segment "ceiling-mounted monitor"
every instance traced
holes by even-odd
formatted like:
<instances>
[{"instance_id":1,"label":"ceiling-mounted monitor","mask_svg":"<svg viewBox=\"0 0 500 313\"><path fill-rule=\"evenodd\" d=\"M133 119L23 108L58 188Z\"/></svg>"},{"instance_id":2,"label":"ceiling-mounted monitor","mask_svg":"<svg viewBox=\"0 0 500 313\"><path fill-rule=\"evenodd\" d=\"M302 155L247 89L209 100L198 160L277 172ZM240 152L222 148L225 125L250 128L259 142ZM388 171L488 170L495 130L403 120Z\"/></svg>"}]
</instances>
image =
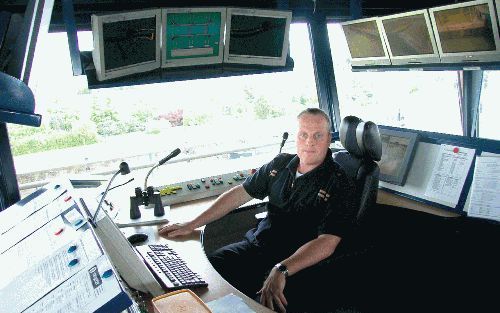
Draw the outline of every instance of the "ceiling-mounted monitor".
<instances>
[{"instance_id":1,"label":"ceiling-mounted monitor","mask_svg":"<svg viewBox=\"0 0 500 313\"><path fill-rule=\"evenodd\" d=\"M496 10L497 15L496 16L498 25L500 26L500 0L495 0L495 4Z\"/></svg>"},{"instance_id":2,"label":"ceiling-mounted monitor","mask_svg":"<svg viewBox=\"0 0 500 313\"><path fill-rule=\"evenodd\" d=\"M129 12L122 12L114 14L102 15L91 15L94 49L92 54L98 80L100 81L152 70L160 67L160 39L159 35L161 31L161 9L148 10Z\"/></svg>"},{"instance_id":3,"label":"ceiling-mounted monitor","mask_svg":"<svg viewBox=\"0 0 500 313\"><path fill-rule=\"evenodd\" d=\"M224 56L224 63L256 64L270 66L285 66L289 48L289 30L293 12L287 11L252 9L234 8L227 8L227 15Z\"/></svg>"},{"instance_id":4,"label":"ceiling-mounted monitor","mask_svg":"<svg viewBox=\"0 0 500 313\"><path fill-rule=\"evenodd\" d=\"M162 11L162 36L161 63L162 67L175 67L222 63L223 59L224 45L224 32L226 20L226 8L164 8Z\"/></svg>"},{"instance_id":5,"label":"ceiling-mounted monitor","mask_svg":"<svg viewBox=\"0 0 500 313\"><path fill-rule=\"evenodd\" d=\"M460 63L479 62L491 62L500 61L500 42L498 30L498 24L492 0L478 0L433 8L429 9L432 24L442 62Z\"/></svg>"},{"instance_id":6,"label":"ceiling-mounted monitor","mask_svg":"<svg viewBox=\"0 0 500 313\"><path fill-rule=\"evenodd\" d=\"M427 10L416 11L386 16L380 18L384 38L387 46L392 65L435 63L439 63L440 59L430 20Z\"/></svg>"},{"instance_id":7,"label":"ceiling-mounted monitor","mask_svg":"<svg viewBox=\"0 0 500 313\"><path fill-rule=\"evenodd\" d=\"M351 58L351 62L353 66L375 65L390 65L391 63L387 49L382 36L381 25L379 18L376 17L346 22L341 24L344 33L346 38Z\"/></svg>"}]
</instances>

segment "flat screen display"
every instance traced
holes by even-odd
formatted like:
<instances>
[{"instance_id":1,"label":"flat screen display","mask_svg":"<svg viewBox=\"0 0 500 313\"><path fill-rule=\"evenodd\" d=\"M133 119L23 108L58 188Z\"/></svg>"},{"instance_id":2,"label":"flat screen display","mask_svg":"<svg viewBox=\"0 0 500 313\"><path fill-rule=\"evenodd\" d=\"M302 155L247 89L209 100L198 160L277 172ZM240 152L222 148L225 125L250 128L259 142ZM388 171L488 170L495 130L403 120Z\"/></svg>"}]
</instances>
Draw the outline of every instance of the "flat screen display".
<instances>
[{"instance_id":1,"label":"flat screen display","mask_svg":"<svg viewBox=\"0 0 500 313\"><path fill-rule=\"evenodd\" d=\"M375 20L369 21L342 25L343 29L351 55L353 59L359 58L382 57L386 56L384 49L383 44L377 24Z\"/></svg>"},{"instance_id":2,"label":"flat screen display","mask_svg":"<svg viewBox=\"0 0 500 313\"><path fill-rule=\"evenodd\" d=\"M434 51L424 13L420 14L388 19L383 19L382 22L387 39L392 55L395 56L422 55L436 53Z\"/></svg>"},{"instance_id":3,"label":"flat screen display","mask_svg":"<svg viewBox=\"0 0 500 313\"><path fill-rule=\"evenodd\" d=\"M167 67L186 66L208 64L222 63L224 46L224 32L226 20L226 8L167 8L162 10L162 66Z\"/></svg>"},{"instance_id":4,"label":"flat screen display","mask_svg":"<svg viewBox=\"0 0 500 313\"><path fill-rule=\"evenodd\" d=\"M107 71L147 62L154 62L156 58L156 17L144 18L121 21L103 23L102 28L102 33L104 45L104 57Z\"/></svg>"},{"instance_id":5,"label":"flat screen display","mask_svg":"<svg viewBox=\"0 0 500 313\"><path fill-rule=\"evenodd\" d=\"M242 15L233 14L231 17L231 22L229 52L232 55L248 55L266 57L280 58L282 55L287 23L287 18L258 16Z\"/></svg>"},{"instance_id":6,"label":"flat screen display","mask_svg":"<svg viewBox=\"0 0 500 313\"><path fill-rule=\"evenodd\" d=\"M285 66L287 59L289 48L289 30L292 17L292 11L251 9L239 8L227 8L227 17L225 40L224 63L254 64L268 66Z\"/></svg>"},{"instance_id":7,"label":"flat screen display","mask_svg":"<svg viewBox=\"0 0 500 313\"><path fill-rule=\"evenodd\" d=\"M434 11L434 17L441 44L442 52L447 53L486 51L496 51L495 39L493 29L493 22L488 3L483 3L474 5L449 9Z\"/></svg>"},{"instance_id":8,"label":"flat screen display","mask_svg":"<svg viewBox=\"0 0 500 313\"><path fill-rule=\"evenodd\" d=\"M382 155L381 159L378 163L380 170L380 180L399 185L404 185L411 163L415 150L415 146L417 137L416 133L394 130L380 128L380 133L382 144Z\"/></svg>"}]
</instances>

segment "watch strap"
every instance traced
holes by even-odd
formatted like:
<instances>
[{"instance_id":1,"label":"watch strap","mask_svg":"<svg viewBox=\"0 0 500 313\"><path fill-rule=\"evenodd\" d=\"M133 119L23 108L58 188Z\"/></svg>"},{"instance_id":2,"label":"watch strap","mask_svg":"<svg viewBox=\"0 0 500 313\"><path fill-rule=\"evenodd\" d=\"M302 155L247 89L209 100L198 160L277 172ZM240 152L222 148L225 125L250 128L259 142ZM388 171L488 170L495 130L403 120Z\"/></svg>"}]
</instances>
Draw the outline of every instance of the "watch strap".
<instances>
[{"instance_id":1,"label":"watch strap","mask_svg":"<svg viewBox=\"0 0 500 313\"><path fill-rule=\"evenodd\" d=\"M285 265L281 263L277 263L275 266L279 272L280 272L286 277L288 277L289 274L286 265Z\"/></svg>"}]
</instances>

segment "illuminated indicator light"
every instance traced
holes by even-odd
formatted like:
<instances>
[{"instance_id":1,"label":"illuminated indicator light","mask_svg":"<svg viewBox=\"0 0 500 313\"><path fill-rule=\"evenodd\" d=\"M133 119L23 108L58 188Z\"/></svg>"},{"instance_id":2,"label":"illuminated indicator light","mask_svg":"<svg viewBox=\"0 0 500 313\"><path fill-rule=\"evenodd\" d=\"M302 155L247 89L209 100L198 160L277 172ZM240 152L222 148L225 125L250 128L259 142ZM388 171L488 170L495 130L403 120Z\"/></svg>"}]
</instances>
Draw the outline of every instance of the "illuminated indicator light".
<instances>
[{"instance_id":1,"label":"illuminated indicator light","mask_svg":"<svg viewBox=\"0 0 500 313\"><path fill-rule=\"evenodd\" d=\"M110 269L106 270L102 275L103 278L108 278L112 276L113 275L113 271Z\"/></svg>"},{"instance_id":2,"label":"illuminated indicator light","mask_svg":"<svg viewBox=\"0 0 500 313\"><path fill-rule=\"evenodd\" d=\"M459 152L459 148L457 147L456 146L453 150L454 153L458 153Z\"/></svg>"},{"instance_id":3,"label":"illuminated indicator light","mask_svg":"<svg viewBox=\"0 0 500 313\"><path fill-rule=\"evenodd\" d=\"M78 259L75 259L71 260L68 264L69 267L72 267L76 265L76 263L77 265L79 261Z\"/></svg>"},{"instance_id":4,"label":"illuminated indicator light","mask_svg":"<svg viewBox=\"0 0 500 313\"><path fill-rule=\"evenodd\" d=\"M69 253L73 253L77 248L77 246L75 245L71 245L73 246L70 246L67 252Z\"/></svg>"},{"instance_id":5,"label":"illuminated indicator light","mask_svg":"<svg viewBox=\"0 0 500 313\"><path fill-rule=\"evenodd\" d=\"M55 236L56 234L56 236L61 234L64 230L64 228L61 228L57 230L54 234Z\"/></svg>"},{"instance_id":6,"label":"illuminated indicator light","mask_svg":"<svg viewBox=\"0 0 500 313\"><path fill-rule=\"evenodd\" d=\"M67 202L73 198L70 196L67 197L63 200L66 202Z\"/></svg>"}]
</instances>

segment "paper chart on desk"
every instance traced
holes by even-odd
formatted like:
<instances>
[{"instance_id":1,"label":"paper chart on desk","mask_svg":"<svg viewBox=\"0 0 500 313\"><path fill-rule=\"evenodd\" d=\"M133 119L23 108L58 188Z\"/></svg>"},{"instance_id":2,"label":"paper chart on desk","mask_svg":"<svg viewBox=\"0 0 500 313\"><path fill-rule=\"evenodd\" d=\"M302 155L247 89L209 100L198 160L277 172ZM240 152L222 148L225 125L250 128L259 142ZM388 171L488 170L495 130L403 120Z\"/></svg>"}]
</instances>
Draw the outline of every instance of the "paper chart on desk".
<instances>
[{"instance_id":1,"label":"paper chart on desk","mask_svg":"<svg viewBox=\"0 0 500 313\"><path fill-rule=\"evenodd\" d=\"M469 216L494 219L500 221L500 155L495 156L481 156L476 158L473 181L471 189L471 198L469 203L468 212Z\"/></svg>"},{"instance_id":2,"label":"paper chart on desk","mask_svg":"<svg viewBox=\"0 0 500 313\"><path fill-rule=\"evenodd\" d=\"M102 255L95 263L91 263L57 288L46 295L22 313L62 312L94 312L116 296L122 292L122 291L116 278L112 276L107 278L102 277L103 273L112 268L106 256Z\"/></svg>"},{"instance_id":3,"label":"paper chart on desk","mask_svg":"<svg viewBox=\"0 0 500 313\"><path fill-rule=\"evenodd\" d=\"M80 270L103 254L91 230L90 229L82 233L77 241L71 242L63 246L52 254L17 276L8 284L4 288L0 289L0 308L9 308L9 312L14 313L21 312L31 305L36 301ZM76 249L70 249L73 245ZM6 264L7 269L10 264Z\"/></svg>"},{"instance_id":4,"label":"paper chart on desk","mask_svg":"<svg viewBox=\"0 0 500 313\"><path fill-rule=\"evenodd\" d=\"M456 206L462 191L464 183L475 155L475 149L460 147L449 145L441 145L440 151L429 180L427 186L425 193L426 197L447 203L454 207Z\"/></svg>"}]
</instances>

